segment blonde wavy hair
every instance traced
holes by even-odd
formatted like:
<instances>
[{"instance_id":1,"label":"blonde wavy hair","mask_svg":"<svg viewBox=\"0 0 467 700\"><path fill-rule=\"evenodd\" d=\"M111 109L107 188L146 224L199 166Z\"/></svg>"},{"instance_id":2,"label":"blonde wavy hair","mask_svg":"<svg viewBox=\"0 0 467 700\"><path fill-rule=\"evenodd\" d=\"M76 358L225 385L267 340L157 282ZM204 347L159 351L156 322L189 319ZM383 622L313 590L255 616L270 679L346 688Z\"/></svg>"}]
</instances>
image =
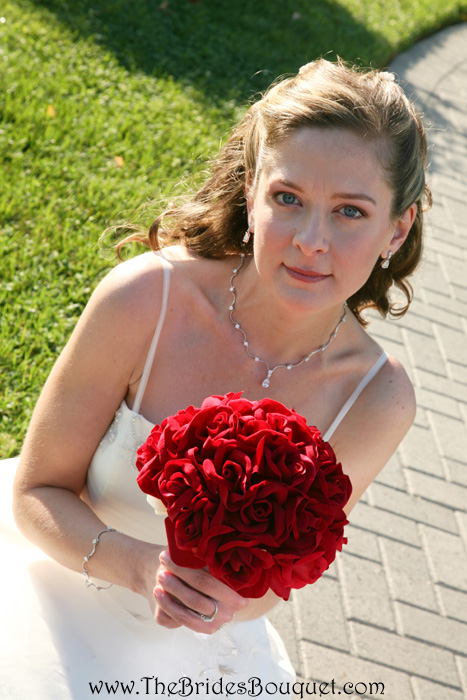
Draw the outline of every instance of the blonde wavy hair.
<instances>
[{"instance_id":1,"label":"blonde wavy hair","mask_svg":"<svg viewBox=\"0 0 467 700\"><path fill-rule=\"evenodd\" d=\"M402 316L407 310L414 294L407 278L418 266L422 253L423 213L431 204L431 193L425 179L427 163L427 144L425 130L419 115L391 74L374 70L365 71L351 67L341 60L336 63L321 59L303 66L296 76L277 81L248 110L211 165L210 173L204 184L190 199L179 205L170 207L157 217L146 234L132 233L117 245L118 250L129 241L139 241L154 250L173 242L181 242L201 257L218 258L252 251L252 244L242 246L242 238L248 226L245 188L247 176L253 188L260 174L267 152L296 130L304 127L349 129L367 140L378 140L378 154L386 181L393 193L392 216L395 222L414 202L417 206L416 217L406 241L393 256L389 270L382 270L377 261L366 283L348 301L349 307L362 325L367 324L360 311L369 307L377 308L382 315ZM397 306L390 298L389 292L393 283L404 293L406 303Z\"/></svg>"}]
</instances>

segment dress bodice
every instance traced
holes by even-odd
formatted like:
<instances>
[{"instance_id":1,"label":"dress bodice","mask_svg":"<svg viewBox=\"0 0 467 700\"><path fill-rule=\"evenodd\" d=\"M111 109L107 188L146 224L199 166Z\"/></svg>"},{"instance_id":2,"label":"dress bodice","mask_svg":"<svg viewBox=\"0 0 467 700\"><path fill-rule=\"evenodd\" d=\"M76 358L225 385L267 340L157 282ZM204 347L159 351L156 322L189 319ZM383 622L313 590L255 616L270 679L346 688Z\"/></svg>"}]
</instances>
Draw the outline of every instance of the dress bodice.
<instances>
[{"instance_id":1,"label":"dress bodice","mask_svg":"<svg viewBox=\"0 0 467 700\"><path fill-rule=\"evenodd\" d=\"M88 471L86 487L83 497L102 521L132 537L156 544L166 545L167 541L163 516L156 515L154 509L147 501L146 495L140 489L136 480L138 473L136 466L137 449L144 443L154 426L140 414L131 410L123 400L113 420L95 452Z\"/></svg>"}]
</instances>

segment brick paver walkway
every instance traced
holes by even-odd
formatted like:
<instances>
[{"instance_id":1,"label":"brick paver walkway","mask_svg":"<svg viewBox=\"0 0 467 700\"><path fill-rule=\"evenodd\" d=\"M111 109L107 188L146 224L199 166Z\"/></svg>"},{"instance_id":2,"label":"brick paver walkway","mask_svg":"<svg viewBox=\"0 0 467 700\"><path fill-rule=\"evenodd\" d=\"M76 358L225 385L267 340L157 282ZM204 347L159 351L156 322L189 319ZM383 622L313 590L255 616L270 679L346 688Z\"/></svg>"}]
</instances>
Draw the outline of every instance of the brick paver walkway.
<instances>
[{"instance_id":1,"label":"brick paver walkway","mask_svg":"<svg viewBox=\"0 0 467 700\"><path fill-rule=\"evenodd\" d=\"M384 682L384 696L390 700L461 700L467 697L467 23L444 30L397 58L391 67L432 124L430 182L436 202L429 217L424 268L414 281L415 300L407 317L394 323L374 318L370 329L382 345L404 363L415 385L419 408L416 423L391 461L352 513L348 545L328 574L308 589L295 592L291 601L276 608L269 616L282 634L301 680L336 683L334 694L347 682L355 683L359 697L380 697L376 683ZM322 697L333 695L332 685L321 687ZM318 684L311 698L321 696Z\"/></svg>"}]
</instances>

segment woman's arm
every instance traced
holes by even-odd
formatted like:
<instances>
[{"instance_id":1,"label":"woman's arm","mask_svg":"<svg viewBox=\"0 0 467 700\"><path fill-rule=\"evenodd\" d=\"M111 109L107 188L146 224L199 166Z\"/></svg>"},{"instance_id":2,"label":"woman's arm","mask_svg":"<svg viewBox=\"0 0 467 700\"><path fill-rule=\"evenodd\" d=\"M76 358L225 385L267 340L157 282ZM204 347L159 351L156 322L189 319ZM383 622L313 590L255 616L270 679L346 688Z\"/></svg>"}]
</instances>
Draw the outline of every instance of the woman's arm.
<instances>
[{"instance_id":1,"label":"woman's arm","mask_svg":"<svg viewBox=\"0 0 467 700\"><path fill-rule=\"evenodd\" d=\"M22 451L14 489L14 511L18 526L27 537L60 563L76 571L81 571L83 557L89 553L94 538L105 526L80 497L93 454L130 385L138 379L159 311L157 305L162 291L162 272L159 259L151 253L123 264L111 272L97 288L48 379L35 409ZM161 548L112 532L101 539L95 556L87 563L90 574L140 592L146 587L150 568L154 579Z\"/></svg>"},{"instance_id":2,"label":"woman's arm","mask_svg":"<svg viewBox=\"0 0 467 700\"><path fill-rule=\"evenodd\" d=\"M344 510L348 515L364 492L391 458L413 423L416 411L416 404L413 386L402 365L394 358L389 358L378 374L365 389L330 441L338 459L342 464L343 470L350 478L352 485L352 495Z\"/></svg>"}]
</instances>

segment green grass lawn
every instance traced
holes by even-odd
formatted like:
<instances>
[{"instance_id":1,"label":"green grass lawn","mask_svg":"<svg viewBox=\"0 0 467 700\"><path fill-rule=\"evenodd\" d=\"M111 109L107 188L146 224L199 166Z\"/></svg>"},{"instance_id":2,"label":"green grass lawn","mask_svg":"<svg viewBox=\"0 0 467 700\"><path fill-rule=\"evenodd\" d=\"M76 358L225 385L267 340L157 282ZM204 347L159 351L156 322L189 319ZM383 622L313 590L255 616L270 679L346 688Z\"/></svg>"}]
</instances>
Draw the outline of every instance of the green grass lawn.
<instances>
[{"instance_id":1,"label":"green grass lawn","mask_svg":"<svg viewBox=\"0 0 467 700\"><path fill-rule=\"evenodd\" d=\"M158 210L154 205L139 209L152 200L170 196L176 184L197 176L254 94L264 89L277 75L296 71L302 64L321 55L381 66L419 39L447 25L467 19L467 0L185 0L35 0L4 0L0 8L0 346L0 458L18 453L34 403L54 360L65 343L93 287L114 261L100 250L98 240L106 226L135 216L147 225Z\"/></svg>"}]
</instances>

